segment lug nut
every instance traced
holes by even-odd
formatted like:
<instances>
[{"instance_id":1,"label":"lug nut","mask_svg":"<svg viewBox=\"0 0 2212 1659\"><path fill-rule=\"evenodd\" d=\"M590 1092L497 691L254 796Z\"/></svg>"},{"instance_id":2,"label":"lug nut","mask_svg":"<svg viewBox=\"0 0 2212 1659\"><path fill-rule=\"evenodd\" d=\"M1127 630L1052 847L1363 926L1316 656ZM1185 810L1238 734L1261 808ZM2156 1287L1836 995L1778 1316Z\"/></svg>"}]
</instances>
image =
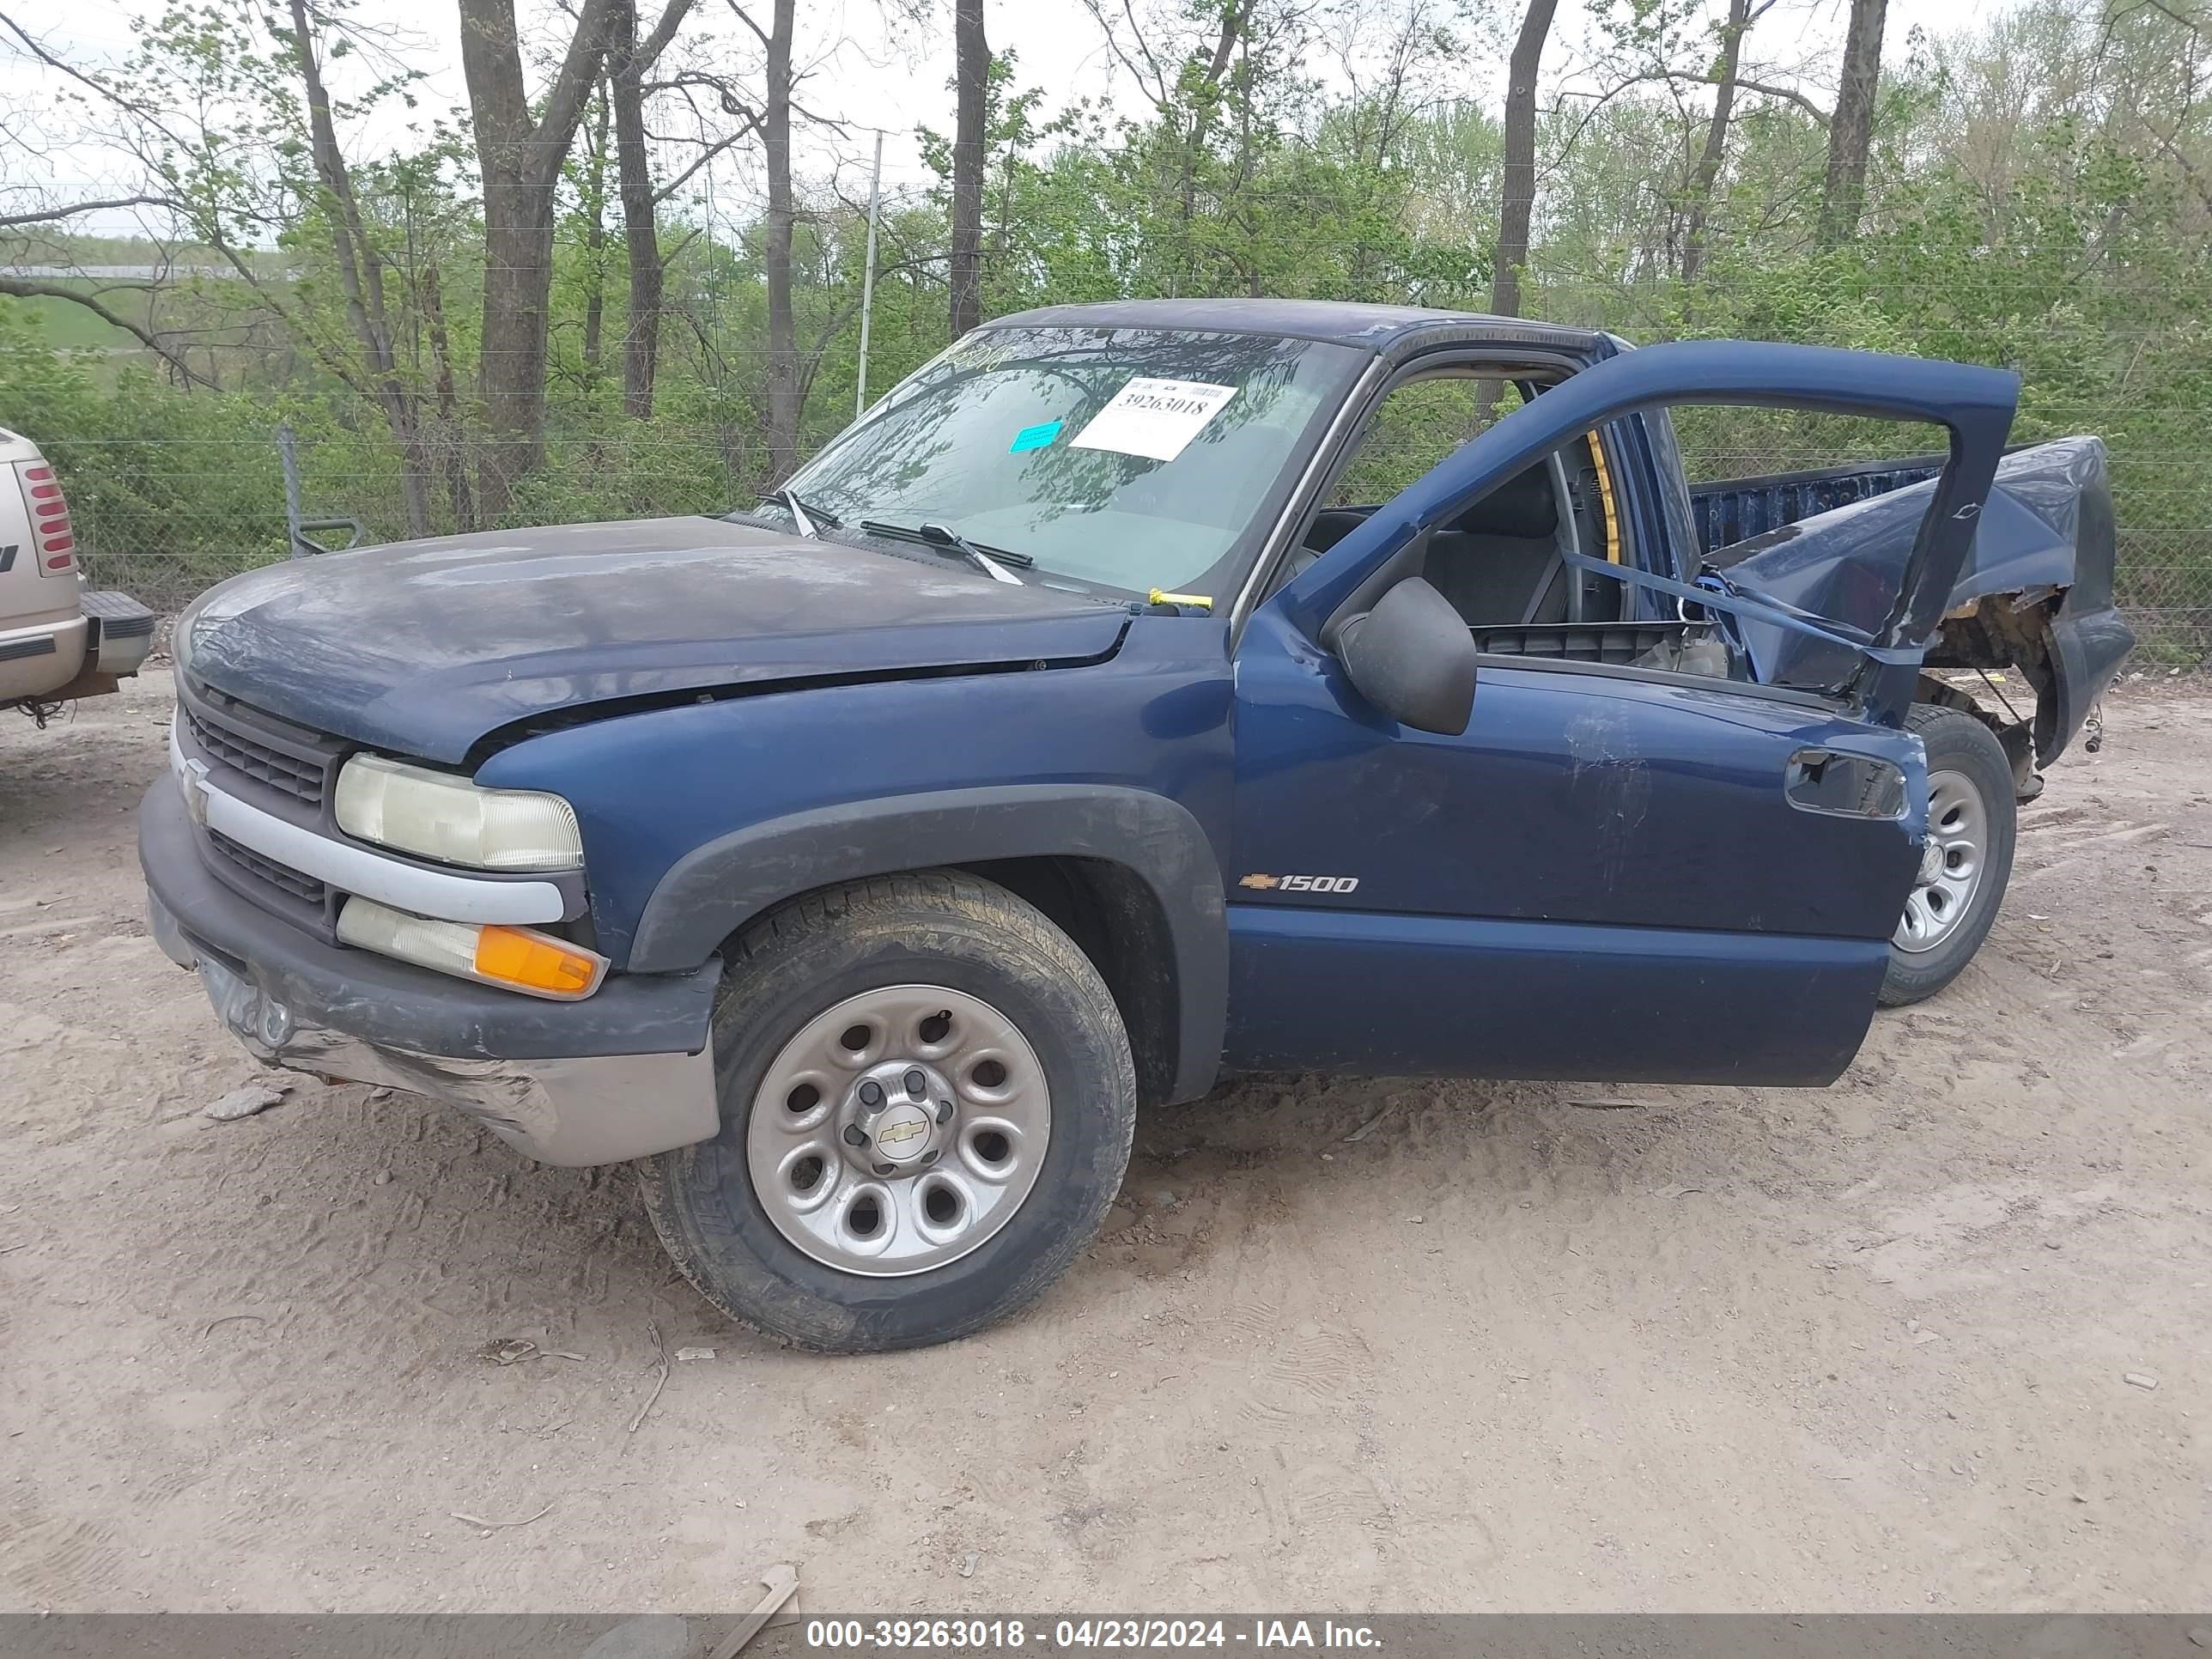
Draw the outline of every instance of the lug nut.
<instances>
[{"instance_id":1,"label":"lug nut","mask_svg":"<svg viewBox=\"0 0 2212 1659\"><path fill-rule=\"evenodd\" d=\"M856 1146L866 1146L870 1137L856 1125L848 1125L843 1131L843 1138L848 1144Z\"/></svg>"},{"instance_id":2,"label":"lug nut","mask_svg":"<svg viewBox=\"0 0 2212 1659\"><path fill-rule=\"evenodd\" d=\"M894 1166L887 1162L877 1162L872 1166L873 1173L879 1176L888 1176L894 1173Z\"/></svg>"},{"instance_id":3,"label":"lug nut","mask_svg":"<svg viewBox=\"0 0 2212 1659\"><path fill-rule=\"evenodd\" d=\"M865 1106L872 1109L881 1106L884 1097L882 1088L874 1079L862 1081L859 1090L860 1099Z\"/></svg>"},{"instance_id":4,"label":"lug nut","mask_svg":"<svg viewBox=\"0 0 2212 1659\"><path fill-rule=\"evenodd\" d=\"M919 1099L925 1096L927 1080L924 1073L918 1068L910 1070L905 1074L904 1083L909 1097Z\"/></svg>"},{"instance_id":5,"label":"lug nut","mask_svg":"<svg viewBox=\"0 0 2212 1659\"><path fill-rule=\"evenodd\" d=\"M921 1164L926 1167L934 1164L939 1159L940 1153L937 1149L933 1149L924 1154L921 1161Z\"/></svg>"},{"instance_id":6,"label":"lug nut","mask_svg":"<svg viewBox=\"0 0 2212 1659\"><path fill-rule=\"evenodd\" d=\"M936 1112L936 1121L941 1127L949 1122L953 1115L954 1107L952 1101L946 1099L938 1103Z\"/></svg>"}]
</instances>

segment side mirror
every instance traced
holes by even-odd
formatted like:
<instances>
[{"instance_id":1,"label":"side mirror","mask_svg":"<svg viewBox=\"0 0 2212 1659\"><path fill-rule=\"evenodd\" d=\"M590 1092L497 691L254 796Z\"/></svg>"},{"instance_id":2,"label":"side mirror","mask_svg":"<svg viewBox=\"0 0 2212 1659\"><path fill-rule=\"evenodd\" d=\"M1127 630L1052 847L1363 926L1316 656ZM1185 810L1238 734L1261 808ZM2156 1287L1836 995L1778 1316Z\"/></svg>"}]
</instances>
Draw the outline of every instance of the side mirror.
<instances>
[{"instance_id":1,"label":"side mirror","mask_svg":"<svg viewBox=\"0 0 2212 1659\"><path fill-rule=\"evenodd\" d=\"M1468 623L1434 587L1419 577L1406 577L1390 586L1367 612L1352 617L1338 629L1334 647L1354 687L1382 712L1414 729L1449 735L1463 734L1469 722L1475 684L1477 650Z\"/></svg>"}]
</instances>

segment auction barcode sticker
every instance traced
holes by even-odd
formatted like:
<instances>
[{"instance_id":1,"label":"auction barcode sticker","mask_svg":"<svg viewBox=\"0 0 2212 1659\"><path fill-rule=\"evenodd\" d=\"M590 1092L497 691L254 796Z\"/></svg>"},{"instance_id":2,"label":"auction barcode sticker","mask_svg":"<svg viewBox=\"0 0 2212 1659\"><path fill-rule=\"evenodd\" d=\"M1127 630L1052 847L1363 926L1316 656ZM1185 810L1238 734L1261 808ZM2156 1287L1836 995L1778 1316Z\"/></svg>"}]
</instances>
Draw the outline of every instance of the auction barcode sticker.
<instances>
[{"instance_id":1,"label":"auction barcode sticker","mask_svg":"<svg viewBox=\"0 0 2212 1659\"><path fill-rule=\"evenodd\" d=\"M1140 377L1130 380L1071 442L1073 447L1108 450L1171 462L1236 394L1237 387L1173 380Z\"/></svg>"}]
</instances>

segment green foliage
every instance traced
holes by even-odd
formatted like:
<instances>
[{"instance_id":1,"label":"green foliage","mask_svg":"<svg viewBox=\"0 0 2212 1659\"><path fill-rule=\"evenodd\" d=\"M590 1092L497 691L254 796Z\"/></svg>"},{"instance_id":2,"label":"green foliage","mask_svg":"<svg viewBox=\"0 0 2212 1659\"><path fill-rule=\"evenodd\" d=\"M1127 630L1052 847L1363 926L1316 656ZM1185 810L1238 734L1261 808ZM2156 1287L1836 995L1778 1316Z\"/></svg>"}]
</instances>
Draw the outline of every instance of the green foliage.
<instances>
[{"instance_id":1,"label":"green foliage","mask_svg":"<svg viewBox=\"0 0 2212 1659\"><path fill-rule=\"evenodd\" d=\"M1641 339L1729 336L1806 341L2009 365L2025 377L2020 438L2096 431L2112 450L2124 543L2122 594L2176 651L2212 653L2212 481L2191 463L2212 392L2212 33L2184 6L2103 11L2070 0L2029 0L1980 33L1895 42L1882 90L1863 234L1833 252L1813 246L1826 139L1816 118L1790 100L1748 90L1738 101L1696 283L1680 279L1682 191L1704 143L1705 100L1679 88L1633 87L1608 100L1547 99L1528 310ZM1145 17L1158 70L1142 120L1024 87L1012 58L994 65L988 105L983 295L988 315L1058 301L1194 295L1283 295L1480 308L1489 292L1501 146L1496 112L1447 94L1465 81L1453 11L1437 0L1244 0L1243 33L1216 66L1223 0L1169 0ZM162 288L149 315L196 338L215 392L70 347L113 344L112 332L53 301L0 309L0 419L35 433L67 470L96 570L171 604L213 576L283 550L273 425L288 416L300 434L308 510L356 513L377 536L400 535L400 456L362 381L330 258L329 204L311 167L289 44L228 9L182 6L148 27L125 82L169 114L148 154L189 205L190 264L242 263L254 281L197 279ZM768 486L763 238L693 186L661 208L667 289L654 418L621 415L625 256L609 174L580 150L562 191L550 325L547 465L517 490L507 523L726 509ZM425 407L436 530L470 527L466 505L443 482L473 457L481 244L467 133L437 124L411 150L354 161L354 180L393 313L400 381ZM825 185L807 191L793 254L805 447L823 442L853 414L865 216ZM885 201L866 386L872 398L945 346L945 139L921 135L939 186ZM1698 410L1680 419L1687 459L1705 477L1741 474L1925 448L1927 434L1777 412ZM1716 57L1720 0L1614 0L1599 9L1634 60L1704 75ZM1485 417L1468 386L1390 409L1371 492L1439 458ZM349 112L410 97L407 73L345 71ZM86 263L137 263L150 249L77 247ZM345 12L318 3L317 27L343 43ZM598 296L599 359L586 361L585 316ZM1326 82L1311 66L1326 49L1351 68Z\"/></svg>"},{"instance_id":2,"label":"green foliage","mask_svg":"<svg viewBox=\"0 0 2212 1659\"><path fill-rule=\"evenodd\" d=\"M64 477L87 571L97 585L125 586L157 605L175 606L220 577L284 555L282 490L268 404L242 394L183 396L137 366L106 375L100 358L54 350L14 301L0 298L0 409L8 424L33 436Z\"/></svg>"}]
</instances>

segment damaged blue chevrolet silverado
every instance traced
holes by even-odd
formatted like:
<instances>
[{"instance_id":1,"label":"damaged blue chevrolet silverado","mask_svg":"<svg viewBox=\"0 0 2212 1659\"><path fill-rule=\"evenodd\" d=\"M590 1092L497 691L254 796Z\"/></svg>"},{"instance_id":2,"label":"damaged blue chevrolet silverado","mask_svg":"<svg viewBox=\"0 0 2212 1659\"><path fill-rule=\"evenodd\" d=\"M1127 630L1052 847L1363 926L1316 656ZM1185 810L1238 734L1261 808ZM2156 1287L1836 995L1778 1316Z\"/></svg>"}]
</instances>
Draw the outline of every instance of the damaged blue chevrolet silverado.
<instances>
[{"instance_id":1,"label":"damaged blue chevrolet silverado","mask_svg":"<svg viewBox=\"0 0 2212 1659\"><path fill-rule=\"evenodd\" d=\"M728 1315L787 1342L830 1352L895 1349L969 1334L1035 1299L1093 1237L1122 1179L1139 1107L1197 1098L1237 1072L1299 1070L1817 1086L1844 1071L1881 1003L1927 997L1961 971L1989 932L2008 878L2016 818L2130 647L2112 605L2114 526L2101 444L2082 437L2008 453L2018 381L1993 368L1766 343L1627 344L1580 328L1405 308L1249 301L1058 307L993 322L913 374L755 509L728 515L474 534L276 565L224 582L179 620L172 769L144 800L140 839L155 937L263 1061L441 1098L528 1156L561 1165L639 1160L645 1206L681 1270ZM1796 409L1931 427L1919 460L1690 488L1669 409L1709 404ZM1455 377L1504 414L1377 501L1370 444L1390 398ZM1992 713L1936 671L2004 668L2034 702Z\"/></svg>"}]
</instances>

